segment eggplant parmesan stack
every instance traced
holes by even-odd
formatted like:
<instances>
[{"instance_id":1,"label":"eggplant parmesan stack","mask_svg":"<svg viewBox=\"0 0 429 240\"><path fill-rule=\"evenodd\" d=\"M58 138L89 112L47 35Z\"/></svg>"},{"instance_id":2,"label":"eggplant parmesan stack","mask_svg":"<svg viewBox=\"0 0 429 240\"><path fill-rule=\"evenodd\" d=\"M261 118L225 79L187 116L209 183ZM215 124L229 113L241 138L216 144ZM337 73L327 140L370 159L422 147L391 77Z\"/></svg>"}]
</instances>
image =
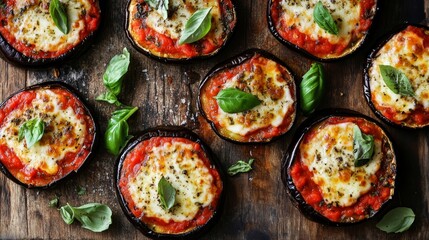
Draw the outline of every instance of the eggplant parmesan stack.
<instances>
[{"instance_id":1,"label":"eggplant parmesan stack","mask_svg":"<svg viewBox=\"0 0 429 240\"><path fill-rule=\"evenodd\" d=\"M27 88L16 93L0 105L0 169L12 180L27 187L48 187L79 169L92 152L96 133L95 123L89 111L83 103L65 84L57 83L44 83Z\"/></svg>"},{"instance_id":2,"label":"eggplant parmesan stack","mask_svg":"<svg viewBox=\"0 0 429 240\"><path fill-rule=\"evenodd\" d=\"M294 141L285 157L285 167L282 173L283 180L289 192L291 199L304 215L310 219L324 224L335 225L341 225L355 223L368 219L378 212L383 205L392 198L394 192L396 173L396 158L392 144L385 131L372 120L359 114L353 113L342 113L335 112L322 116L314 116L305 122L298 131Z\"/></svg>"},{"instance_id":3,"label":"eggplant parmesan stack","mask_svg":"<svg viewBox=\"0 0 429 240\"><path fill-rule=\"evenodd\" d=\"M221 137L234 142L245 143L259 143L268 142L277 137L285 133L290 129L294 122L296 114L296 88L293 75L281 61L272 55L264 51L256 49L251 49L219 65L210 71L201 84L199 98L199 107L205 117L209 122L216 133ZM244 111L231 113L224 111L219 103L221 91L233 89L247 94L251 94L260 104L250 109ZM233 105L247 104L245 101L241 103L237 102L242 96L234 94L227 96Z\"/></svg>"},{"instance_id":4,"label":"eggplant parmesan stack","mask_svg":"<svg viewBox=\"0 0 429 240\"><path fill-rule=\"evenodd\" d=\"M194 134L188 130L181 128L164 127L145 131L142 135L134 139L120 155L116 168L116 188L122 209L132 223L146 236L158 239L194 239L210 228L218 217L223 200L223 182L219 166L207 146ZM169 189L165 189L165 185L169 185ZM169 202L167 207L164 202Z\"/></svg>"},{"instance_id":5,"label":"eggplant parmesan stack","mask_svg":"<svg viewBox=\"0 0 429 240\"><path fill-rule=\"evenodd\" d=\"M377 0L363 0L341 1L319 0L270 0L268 6L268 18L269 28L272 33L279 41L321 61L341 58L354 52L363 42L366 37L376 12ZM334 28L338 32L329 32L322 27L327 25L327 19L330 14L332 18L330 29ZM325 7L326 11L322 14L316 10L316 6L319 1ZM323 22L321 27L316 20L318 13Z\"/></svg>"},{"instance_id":6,"label":"eggplant parmesan stack","mask_svg":"<svg viewBox=\"0 0 429 240\"><path fill-rule=\"evenodd\" d=\"M232 34L236 24L236 14L234 6L231 0L194 0L190 1L172 0L169 1L161 0L155 6L144 0L130 0L127 11L126 26L127 35L135 48L141 52L158 60L171 61L178 61L213 56L224 46ZM191 35L196 36L207 30L207 34L199 40L195 39L189 43L180 41L183 36L187 25L196 32ZM202 18L190 20L193 15L202 10L207 10L210 9L208 14L205 20Z\"/></svg>"},{"instance_id":7,"label":"eggplant parmesan stack","mask_svg":"<svg viewBox=\"0 0 429 240\"><path fill-rule=\"evenodd\" d=\"M67 1L51 0L0 0L0 56L14 64L26 67L47 67L61 63L77 55L87 47L95 32L98 28L100 23L100 8L97 0L71 0Z\"/></svg>"},{"instance_id":8,"label":"eggplant parmesan stack","mask_svg":"<svg viewBox=\"0 0 429 240\"><path fill-rule=\"evenodd\" d=\"M429 69L428 65L429 53L429 28L425 26L411 25L406 25L389 37L377 48L372 52L368 59L368 64L365 70L364 89L365 96L370 106L380 118L394 125L415 129L429 126Z\"/></svg>"}]
</instances>

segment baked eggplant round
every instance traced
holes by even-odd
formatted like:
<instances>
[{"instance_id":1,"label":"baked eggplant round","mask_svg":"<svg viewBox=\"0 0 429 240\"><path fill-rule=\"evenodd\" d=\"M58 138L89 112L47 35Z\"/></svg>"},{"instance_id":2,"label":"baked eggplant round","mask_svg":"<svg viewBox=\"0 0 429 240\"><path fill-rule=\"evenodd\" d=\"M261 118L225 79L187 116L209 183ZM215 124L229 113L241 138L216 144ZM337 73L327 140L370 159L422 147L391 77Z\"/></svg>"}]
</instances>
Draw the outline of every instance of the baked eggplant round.
<instances>
[{"instance_id":1,"label":"baked eggplant round","mask_svg":"<svg viewBox=\"0 0 429 240\"><path fill-rule=\"evenodd\" d=\"M7 177L15 182L28 188L46 188L51 186L73 173L78 171L92 153L96 138L96 125L91 113L83 101L70 86L60 82L46 82L22 89L5 100L0 106L0 169ZM36 127L32 127L30 123L37 120L41 121ZM40 141L34 142L35 136L41 136Z\"/></svg>"},{"instance_id":2,"label":"baked eggplant round","mask_svg":"<svg viewBox=\"0 0 429 240\"><path fill-rule=\"evenodd\" d=\"M296 116L297 103L296 96L296 87L294 77L291 72L282 61L269 53L258 49L249 49L241 54L221 63L212 69L205 77L200 86L199 100L198 102L200 111L210 124L212 128L220 137L233 142L240 143L264 143L269 142L289 131L293 124ZM224 111L220 106L218 100L218 96L221 91L227 89L237 89L255 96L259 99L260 104L252 109L236 113L229 113Z\"/></svg>"},{"instance_id":3,"label":"baked eggplant round","mask_svg":"<svg viewBox=\"0 0 429 240\"><path fill-rule=\"evenodd\" d=\"M420 25L407 24L402 26L392 34L385 38L378 47L374 49L367 59L367 65L364 72L364 95L369 105L376 115L385 121L393 125L407 128L416 129L429 126L429 67L427 59L429 58L429 27ZM385 78L390 78L393 82L386 81ZM406 82L409 82L408 88Z\"/></svg>"},{"instance_id":4,"label":"baked eggplant round","mask_svg":"<svg viewBox=\"0 0 429 240\"><path fill-rule=\"evenodd\" d=\"M116 192L122 209L131 223L135 225L145 236L156 239L194 239L210 229L219 217L223 202L223 175L220 165L206 144L195 134L185 128L175 127L160 127L147 130L140 135L131 140L121 153L115 167L115 182ZM164 178L175 190L175 198L174 205L170 205L171 209L162 205L163 199L159 183Z\"/></svg>"},{"instance_id":5,"label":"baked eggplant round","mask_svg":"<svg viewBox=\"0 0 429 240\"><path fill-rule=\"evenodd\" d=\"M338 110L324 110L311 116L299 128L283 160L282 175L282 180L288 191L290 198L295 206L309 219L323 224L339 226L361 222L374 216L393 197L396 177L396 156L392 142L386 131L376 122L370 118L355 112ZM373 155L369 154L368 162L356 162L355 153L370 153L370 149L360 142L362 137L365 141L372 136L373 140ZM367 136L360 136L355 131Z\"/></svg>"},{"instance_id":6,"label":"baked eggplant round","mask_svg":"<svg viewBox=\"0 0 429 240\"><path fill-rule=\"evenodd\" d=\"M55 25L53 18L50 14L50 7L51 1L33 0L35 1L19 0L3 0L3 3L0 7L0 57L13 64L24 67L37 68L51 67L62 63L71 59L80 54L88 47L100 23L100 8L97 0L79 0L61 1L63 8L63 12L67 18L67 29L66 33Z\"/></svg>"},{"instance_id":7,"label":"baked eggplant round","mask_svg":"<svg viewBox=\"0 0 429 240\"><path fill-rule=\"evenodd\" d=\"M139 51L148 56L158 60L170 62L177 62L200 58L210 57L214 55L224 46L230 38L236 25L236 12L232 0L201 0L187 1L173 0L167 1L169 6L165 16L163 16L162 11L150 6L145 0L130 0L128 6L125 26L127 35L133 46ZM201 39L192 43L179 44L179 40L191 15L198 10L206 9L211 8L210 12L211 16L211 27L208 33Z\"/></svg>"},{"instance_id":8,"label":"baked eggplant round","mask_svg":"<svg viewBox=\"0 0 429 240\"><path fill-rule=\"evenodd\" d=\"M321 0L321 1L333 18L335 24L338 28L338 34L332 34L320 27L316 22L313 16L314 9L319 0L270 0L268 4L268 11L267 15L269 28L271 32L281 43L317 60L322 61L335 60L349 55L357 50L363 43L372 24L377 8L377 0L345 1L337 1Z\"/></svg>"}]
</instances>

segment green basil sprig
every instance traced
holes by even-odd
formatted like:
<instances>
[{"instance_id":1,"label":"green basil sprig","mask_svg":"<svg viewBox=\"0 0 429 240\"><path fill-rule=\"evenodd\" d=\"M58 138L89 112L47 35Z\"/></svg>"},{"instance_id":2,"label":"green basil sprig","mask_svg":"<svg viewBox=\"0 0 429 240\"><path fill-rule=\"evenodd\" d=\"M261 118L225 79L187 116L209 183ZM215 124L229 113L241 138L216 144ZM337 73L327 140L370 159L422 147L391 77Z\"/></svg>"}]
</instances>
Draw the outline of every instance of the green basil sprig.
<instances>
[{"instance_id":1,"label":"green basil sprig","mask_svg":"<svg viewBox=\"0 0 429 240\"><path fill-rule=\"evenodd\" d=\"M168 8L169 3L169 0L145 0L145 1L150 7L154 9L166 20L168 17L168 12L169 6Z\"/></svg>"},{"instance_id":2,"label":"green basil sprig","mask_svg":"<svg viewBox=\"0 0 429 240\"><path fill-rule=\"evenodd\" d=\"M160 198L161 202L161 206L166 210L167 210L171 209L174 205L176 200L175 195L176 197L176 189L163 177L159 180L158 185L158 194Z\"/></svg>"},{"instance_id":3,"label":"green basil sprig","mask_svg":"<svg viewBox=\"0 0 429 240\"><path fill-rule=\"evenodd\" d=\"M379 65L379 67L381 74L383 80L389 89L393 92L400 95L414 97L415 95L413 89L409 80L403 72L389 65Z\"/></svg>"},{"instance_id":4,"label":"green basil sprig","mask_svg":"<svg viewBox=\"0 0 429 240\"><path fill-rule=\"evenodd\" d=\"M254 159L249 159L248 163L244 162L245 161L240 160L236 163L232 165L228 168L228 174L231 176L233 176L239 173L243 173L248 172L253 169L252 168L251 166L254 161Z\"/></svg>"},{"instance_id":5,"label":"green basil sprig","mask_svg":"<svg viewBox=\"0 0 429 240\"><path fill-rule=\"evenodd\" d=\"M119 54L113 57L110 61L103 76L103 82L106 88L112 93L116 96L121 92L122 82L123 77L128 71L129 66L130 62L130 54L127 49L128 48L124 48L122 54Z\"/></svg>"},{"instance_id":6,"label":"green basil sprig","mask_svg":"<svg viewBox=\"0 0 429 240\"><path fill-rule=\"evenodd\" d=\"M211 28L211 21L212 17L210 12L212 8L211 7L209 8L201 9L195 12L186 23L183 31L179 40L179 44L192 43L197 41L204 37L210 30Z\"/></svg>"},{"instance_id":7,"label":"green basil sprig","mask_svg":"<svg viewBox=\"0 0 429 240\"><path fill-rule=\"evenodd\" d=\"M73 207L68 204L60 208L60 213L64 221L68 224L72 224L75 218L81 223L83 228L87 229L94 232L101 232L108 229L110 224L112 223L112 218L111 220L112 213L111 209L106 205L98 203L90 203L77 207Z\"/></svg>"},{"instance_id":8,"label":"green basil sprig","mask_svg":"<svg viewBox=\"0 0 429 240\"><path fill-rule=\"evenodd\" d=\"M58 207L59 203L59 198L57 195L56 197L50 200L49 203L49 207L56 208Z\"/></svg>"},{"instance_id":9,"label":"green basil sprig","mask_svg":"<svg viewBox=\"0 0 429 240\"><path fill-rule=\"evenodd\" d=\"M21 126L19 130L18 137L18 141L24 140L24 136L25 138L27 146L27 149L31 147L43 137L45 127L45 123L40 119L38 118L34 118L36 119L29 120L23 124Z\"/></svg>"},{"instance_id":10,"label":"green basil sprig","mask_svg":"<svg viewBox=\"0 0 429 240\"><path fill-rule=\"evenodd\" d=\"M261 102L257 97L251 94L235 88L227 88L222 90L217 94L216 99L219 106L224 112L231 113L236 113L246 111L258 106Z\"/></svg>"},{"instance_id":11,"label":"green basil sprig","mask_svg":"<svg viewBox=\"0 0 429 240\"><path fill-rule=\"evenodd\" d=\"M311 67L308 71L304 76L300 84L300 103L302 111L306 114L313 112L319 104L323 96L325 89L325 77L323 67L320 63L313 63Z\"/></svg>"},{"instance_id":12,"label":"green basil sprig","mask_svg":"<svg viewBox=\"0 0 429 240\"><path fill-rule=\"evenodd\" d=\"M353 152L355 160L354 164L356 168L364 165L367 164L372 157L374 153L374 137L371 135L363 134L359 127L355 125L353 128Z\"/></svg>"},{"instance_id":13,"label":"green basil sprig","mask_svg":"<svg viewBox=\"0 0 429 240\"><path fill-rule=\"evenodd\" d=\"M109 91L100 95L95 99L99 101L104 101L114 105L119 106L117 107L124 105L116 98L118 97L111 92Z\"/></svg>"},{"instance_id":14,"label":"green basil sprig","mask_svg":"<svg viewBox=\"0 0 429 240\"><path fill-rule=\"evenodd\" d=\"M376 226L379 229L388 233L393 233L391 232L398 233L403 232L409 229L413 223L415 218L415 215L412 209L404 207L398 207L388 212Z\"/></svg>"},{"instance_id":15,"label":"green basil sprig","mask_svg":"<svg viewBox=\"0 0 429 240\"><path fill-rule=\"evenodd\" d=\"M138 109L137 107L131 108L132 107L127 107L122 109L114 111L110 120L109 120L107 129L105 133L105 137L104 138L106 147L109 152L115 155L118 155L121 149L126 145L127 141L132 137L128 135L129 130L129 126L126 120L133 115Z\"/></svg>"},{"instance_id":16,"label":"green basil sprig","mask_svg":"<svg viewBox=\"0 0 429 240\"><path fill-rule=\"evenodd\" d=\"M67 10L64 4L58 0L51 0L49 8L50 15L58 29L66 35L69 31L69 26L68 19Z\"/></svg>"},{"instance_id":17,"label":"green basil sprig","mask_svg":"<svg viewBox=\"0 0 429 240\"><path fill-rule=\"evenodd\" d=\"M319 27L323 29L329 33L334 35L338 35L339 31L338 27L329 11L323 4L320 0L315 6L313 13L313 16L315 21L318 25Z\"/></svg>"}]
</instances>

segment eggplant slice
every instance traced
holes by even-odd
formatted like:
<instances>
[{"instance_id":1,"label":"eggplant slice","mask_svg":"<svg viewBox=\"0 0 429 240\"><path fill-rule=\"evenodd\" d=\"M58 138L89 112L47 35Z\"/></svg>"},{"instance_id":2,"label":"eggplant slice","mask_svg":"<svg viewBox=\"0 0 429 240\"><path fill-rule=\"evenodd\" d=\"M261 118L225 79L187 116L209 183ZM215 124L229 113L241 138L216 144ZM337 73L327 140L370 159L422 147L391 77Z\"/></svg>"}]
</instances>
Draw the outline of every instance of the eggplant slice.
<instances>
[{"instance_id":1,"label":"eggplant slice","mask_svg":"<svg viewBox=\"0 0 429 240\"><path fill-rule=\"evenodd\" d=\"M358 49L363 43L367 36L377 11L377 6L378 0L365 0L359 1L359 4L351 3L354 1L337 1L321 0L323 4L329 11L339 29L338 35L331 34L319 27L316 23L313 16L314 6L320 0L269 0L267 14L269 28L272 34L283 44L305 55L320 61L325 61L336 60L350 55Z\"/></svg>"},{"instance_id":2,"label":"eggplant slice","mask_svg":"<svg viewBox=\"0 0 429 240\"><path fill-rule=\"evenodd\" d=\"M427 59L429 58L429 28L426 26L411 24L405 24L383 39L379 45L372 51L367 60L367 64L364 73L364 95L370 107L378 117L392 125L409 129L419 129L429 127L429 71ZM408 96L393 92L386 84L380 72L380 65L385 65L390 66L398 70L404 74L410 83L415 96Z\"/></svg>"},{"instance_id":3,"label":"eggplant slice","mask_svg":"<svg viewBox=\"0 0 429 240\"><path fill-rule=\"evenodd\" d=\"M66 3L65 7L68 13L69 27L67 34L64 34L55 24L49 12L49 5L44 1L33 1L17 0L15 1L3 0L4 4L0 6L0 57L12 64L22 67L31 68L46 68L61 64L65 62L73 59L80 55L90 46L99 27L101 16L100 8L98 0L71 0Z\"/></svg>"},{"instance_id":4,"label":"eggplant slice","mask_svg":"<svg viewBox=\"0 0 429 240\"><path fill-rule=\"evenodd\" d=\"M236 25L237 20L235 7L232 0L213 0L207 1L199 0L186 2L177 0L169 1L169 6L167 19L164 19L158 10L153 8L144 0L129 0L126 12L126 20L125 27L128 38L136 49L142 53L154 59L166 62L180 62L210 57L218 53L220 49L224 47L232 35ZM211 6L211 29L205 37L193 43L186 43L181 45L178 43L184 29L187 21L194 12Z\"/></svg>"},{"instance_id":5,"label":"eggplant slice","mask_svg":"<svg viewBox=\"0 0 429 240\"><path fill-rule=\"evenodd\" d=\"M354 224L368 219L384 209L387 204L393 197L396 178L396 156L391 139L383 127L372 119L356 112L343 109L329 109L314 113L299 127L287 152L283 158L282 179L291 200L304 216L313 221L328 225L340 226ZM361 167L355 167L354 162L353 147L354 135L353 130L356 125L363 133L374 136L374 153L371 159Z\"/></svg>"},{"instance_id":6,"label":"eggplant slice","mask_svg":"<svg viewBox=\"0 0 429 240\"><path fill-rule=\"evenodd\" d=\"M205 77L200 86L199 100L198 102L200 111L210 124L213 130L222 138L235 143L264 143L269 142L289 131L295 121L297 105L296 90L296 86L293 74L291 72L282 61L269 53L259 49L249 49L241 54L222 63L213 68ZM251 94L257 97L261 102L261 104L247 111L236 113L226 113L219 106L216 97L219 92L227 88L235 88Z\"/></svg>"},{"instance_id":7,"label":"eggplant slice","mask_svg":"<svg viewBox=\"0 0 429 240\"><path fill-rule=\"evenodd\" d=\"M47 188L52 186L67 177L77 172L92 155L97 136L97 127L90 111L83 100L72 87L61 82L46 82L25 88L13 94L0 105L0 133L2 137L0 141L0 170L11 180L28 188ZM19 139L18 134L20 128L28 121L37 118L41 119L45 126L41 140L30 147L27 146L26 138Z\"/></svg>"},{"instance_id":8,"label":"eggplant slice","mask_svg":"<svg viewBox=\"0 0 429 240\"><path fill-rule=\"evenodd\" d=\"M115 167L115 187L120 206L130 222L146 236L153 239L196 239L206 232L213 226L220 216L224 200L224 176L220 165L207 145L195 134L189 130L181 127L164 126L146 130L129 142L118 158ZM162 176L176 189L174 205L168 211L163 208L158 187ZM188 185L194 186L190 189Z\"/></svg>"}]
</instances>

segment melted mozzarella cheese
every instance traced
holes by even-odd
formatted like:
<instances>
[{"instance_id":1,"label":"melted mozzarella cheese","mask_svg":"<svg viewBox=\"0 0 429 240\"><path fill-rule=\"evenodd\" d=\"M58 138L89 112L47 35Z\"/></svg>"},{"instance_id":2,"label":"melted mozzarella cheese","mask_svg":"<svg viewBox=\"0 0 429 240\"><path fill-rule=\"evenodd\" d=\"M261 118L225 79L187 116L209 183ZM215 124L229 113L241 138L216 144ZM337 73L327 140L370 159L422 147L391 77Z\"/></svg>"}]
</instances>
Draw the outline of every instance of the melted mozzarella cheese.
<instances>
[{"instance_id":1,"label":"melted mozzarella cheese","mask_svg":"<svg viewBox=\"0 0 429 240\"><path fill-rule=\"evenodd\" d=\"M217 118L221 127L231 132L239 135L244 136L248 133L258 129L265 128L271 126L276 127L280 126L285 118L289 108L293 106L294 102L288 84L279 69L281 66L269 59L266 64L254 64L251 72L240 72L224 85L224 88L238 88L242 89L244 84L246 90L257 97L261 102L261 104L247 111L239 113L226 113L219 107Z\"/></svg>"},{"instance_id":2,"label":"melted mozzarella cheese","mask_svg":"<svg viewBox=\"0 0 429 240\"><path fill-rule=\"evenodd\" d=\"M211 32L215 33L215 38L220 40L223 33L224 35L224 28L223 28L221 11L218 0L189 0L185 1L179 0L169 0L169 15L168 19L164 19L159 12L152 8L148 13L146 23L149 27L153 29L159 33L163 34L173 39L179 39L184 28L186 23L193 13L204 8L208 8L211 7L212 25Z\"/></svg>"},{"instance_id":3,"label":"melted mozzarella cheese","mask_svg":"<svg viewBox=\"0 0 429 240\"><path fill-rule=\"evenodd\" d=\"M67 34L62 33L55 24L49 12L49 0L37 0L33 1L17 0L12 10L13 14L8 15L8 23L5 27L16 39L18 41L23 43L28 46L34 46L35 51L54 52L69 48L71 46L77 45L80 41L80 33L85 30L85 12L91 10L91 5L90 0L60 0L66 5L69 27L69 33Z\"/></svg>"},{"instance_id":4,"label":"melted mozzarella cheese","mask_svg":"<svg viewBox=\"0 0 429 240\"><path fill-rule=\"evenodd\" d=\"M180 142L168 142L158 147L154 147L148 154L144 162L135 177L128 184L128 189L135 204L139 209L143 209L144 215L148 217L155 217L163 220L168 223L171 220L178 222L194 219L200 208L208 206L214 198L215 189L213 186L213 178L209 170L193 149L193 145ZM157 184L162 177L166 178L176 190L176 203L174 207L168 211L164 210L161 206L157 190Z\"/></svg>"},{"instance_id":5,"label":"melted mozzarella cheese","mask_svg":"<svg viewBox=\"0 0 429 240\"><path fill-rule=\"evenodd\" d=\"M43 89L37 91L37 96L32 102L30 108L15 110L9 114L0 129L0 144L4 144L14 152L21 161L27 168L41 170L50 175L54 175L59 171L58 161L62 160L68 152L78 152L83 145L86 132L86 127L83 121L78 120L77 115L71 107L63 110L59 96L50 90ZM18 141L18 134L20 126L30 119L39 118L43 120L45 124L45 131L42 139L31 147L27 148L26 140Z\"/></svg>"},{"instance_id":6,"label":"melted mozzarella cheese","mask_svg":"<svg viewBox=\"0 0 429 240\"><path fill-rule=\"evenodd\" d=\"M339 34L335 35L331 34L320 28L314 20L313 13L315 5L319 0L281 0L280 3L282 10L281 20L288 26L293 26L303 33L315 40L322 38L328 39L330 43L334 44L341 41L350 42L353 35L353 32L359 24L360 16L360 5L358 0L343 1L343 0L338 1L324 0L320 0L323 4L330 12L339 29Z\"/></svg>"},{"instance_id":7,"label":"melted mozzarella cheese","mask_svg":"<svg viewBox=\"0 0 429 240\"><path fill-rule=\"evenodd\" d=\"M320 188L324 201L328 204L344 207L354 205L360 196L368 192L371 188L371 179L379 169L383 155L381 151L381 141L374 140L375 146L373 158L366 165L359 167L354 167L353 146L353 131L354 123L340 123L342 124L328 125L324 126L318 129L314 137L309 141L300 145L301 158L303 162L313 174L312 179Z\"/></svg>"},{"instance_id":8,"label":"melted mozzarella cheese","mask_svg":"<svg viewBox=\"0 0 429 240\"><path fill-rule=\"evenodd\" d=\"M429 48L425 48L424 39L415 33L411 31L404 30L393 37L381 48L373 61L373 65L369 71L370 79L370 86L372 94L372 100L381 106L391 108L397 111L393 116L395 120L400 121L406 118L416 108L417 104L421 104L429 112ZM378 65L389 65L398 69L404 73L410 81L416 97L408 97L393 93L387 86L382 78Z\"/></svg>"}]
</instances>

